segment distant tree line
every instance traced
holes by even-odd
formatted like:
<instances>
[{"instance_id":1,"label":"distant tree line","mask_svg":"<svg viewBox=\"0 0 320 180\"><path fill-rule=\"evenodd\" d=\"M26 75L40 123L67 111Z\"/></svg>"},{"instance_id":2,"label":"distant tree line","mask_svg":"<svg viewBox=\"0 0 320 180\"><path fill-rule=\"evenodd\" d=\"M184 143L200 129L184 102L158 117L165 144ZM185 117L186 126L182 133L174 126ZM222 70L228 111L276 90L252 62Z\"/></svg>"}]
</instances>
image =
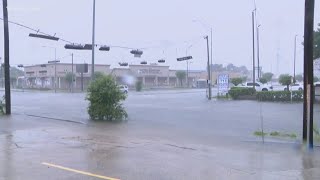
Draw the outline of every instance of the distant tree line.
<instances>
[{"instance_id":1,"label":"distant tree line","mask_svg":"<svg viewBox=\"0 0 320 180\"><path fill-rule=\"evenodd\" d=\"M236 66L231 63L226 66L221 65L223 64L213 64L211 67L213 72L225 72L225 71L237 73L241 73L245 75L249 74L249 71L246 66Z\"/></svg>"}]
</instances>

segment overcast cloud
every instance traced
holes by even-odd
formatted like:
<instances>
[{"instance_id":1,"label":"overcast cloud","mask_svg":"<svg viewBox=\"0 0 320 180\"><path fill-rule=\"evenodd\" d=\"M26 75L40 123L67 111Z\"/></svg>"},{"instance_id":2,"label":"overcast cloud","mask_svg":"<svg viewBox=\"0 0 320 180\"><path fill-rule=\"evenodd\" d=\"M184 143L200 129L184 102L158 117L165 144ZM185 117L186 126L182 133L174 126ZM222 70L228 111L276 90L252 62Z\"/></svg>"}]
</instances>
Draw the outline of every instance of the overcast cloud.
<instances>
[{"instance_id":1,"label":"overcast cloud","mask_svg":"<svg viewBox=\"0 0 320 180\"><path fill-rule=\"evenodd\" d=\"M213 43L214 51L213 62L225 64L232 63L236 65L244 65L252 70L252 36L251 13L254 8L253 0L139 0L96 0L97 5L96 12L96 43L114 46L124 46L136 48L146 48L141 59L134 58L127 49L112 48L110 52L102 52L96 51L96 62L100 64L110 64L114 67L118 67L117 62L122 61L136 64L143 60L154 62L161 58L165 58L172 69L185 69L186 63L176 62L176 58L186 55L186 48L192 45L187 54L195 57L190 69L205 69L206 63L206 43L202 36L209 33L208 27L192 20L202 21L207 26L213 28ZM92 28L92 0L9 0L9 19L35 28L47 33L78 43L90 43ZM304 0L257 0L258 20L261 25L261 61L264 71L272 71L276 74L278 66L280 71L291 73L293 68L293 45L295 33L299 35L299 41L302 42L303 30ZM75 62L79 63L84 62L90 63L91 59L90 51L71 51L63 48L64 42L53 42L28 37L29 30L10 24L10 52L12 65L22 64L27 65L43 63L53 59L54 55L53 49L41 47L46 46L57 47L58 57L64 57L60 62L70 62L71 58L67 57L71 52L75 53ZM298 51L298 72L302 72L303 47L299 42ZM319 9L317 6L315 20L320 23ZM3 24L1 23L0 40L3 42ZM0 56L3 57L3 43L0 42ZM277 51L279 55L279 67L277 61Z\"/></svg>"}]
</instances>

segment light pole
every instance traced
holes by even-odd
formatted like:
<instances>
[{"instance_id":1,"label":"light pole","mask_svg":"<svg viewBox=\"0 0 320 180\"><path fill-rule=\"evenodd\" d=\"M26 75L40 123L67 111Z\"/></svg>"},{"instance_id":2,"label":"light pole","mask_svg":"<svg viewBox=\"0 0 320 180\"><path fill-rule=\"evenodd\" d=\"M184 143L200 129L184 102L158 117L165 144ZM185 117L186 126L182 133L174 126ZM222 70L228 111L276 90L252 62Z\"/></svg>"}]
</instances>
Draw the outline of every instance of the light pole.
<instances>
[{"instance_id":1,"label":"light pole","mask_svg":"<svg viewBox=\"0 0 320 180\"><path fill-rule=\"evenodd\" d=\"M186 60L187 64L187 78L186 79L187 83L187 87L189 87L189 60ZM188 56L188 50L194 45L191 45L187 47L186 52L186 56Z\"/></svg>"},{"instance_id":2,"label":"light pole","mask_svg":"<svg viewBox=\"0 0 320 180\"><path fill-rule=\"evenodd\" d=\"M72 94L74 90L74 68L73 57L73 53L71 54L72 58L72 79L71 90Z\"/></svg>"},{"instance_id":3,"label":"light pole","mask_svg":"<svg viewBox=\"0 0 320 180\"><path fill-rule=\"evenodd\" d=\"M57 82L57 78L56 67L57 62L61 62L59 61L57 61L56 56L56 48L55 47L47 46L43 46L41 47L54 49L54 61L48 61L48 63L54 63L54 69L55 67L54 74L54 88L55 94L57 91L57 87L56 86Z\"/></svg>"},{"instance_id":4,"label":"light pole","mask_svg":"<svg viewBox=\"0 0 320 180\"><path fill-rule=\"evenodd\" d=\"M256 28L257 32L257 61L258 65L257 63L258 69L258 78L262 77L261 76L260 65L260 37L259 33L260 27L262 25L258 25Z\"/></svg>"},{"instance_id":5,"label":"light pole","mask_svg":"<svg viewBox=\"0 0 320 180\"><path fill-rule=\"evenodd\" d=\"M3 76L3 69L2 71L3 67L3 64L1 60L3 59L0 57L0 75L1 79L0 77L1 85L2 88L3 86L4 79Z\"/></svg>"},{"instance_id":6,"label":"light pole","mask_svg":"<svg viewBox=\"0 0 320 180\"><path fill-rule=\"evenodd\" d=\"M92 27L93 25L92 30L92 57L91 72L91 80L94 81L94 68L95 58L94 60L95 56L95 10L96 6L95 4L95 0L93 0L93 18Z\"/></svg>"},{"instance_id":7,"label":"light pole","mask_svg":"<svg viewBox=\"0 0 320 180\"><path fill-rule=\"evenodd\" d=\"M211 35L210 39L211 43L210 50L211 48L210 52L211 50L210 65L211 63L210 68L210 72L212 73L212 69L213 57L213 28L211 27L209 28L209 26L205 24L201 21L196 19L195 19L191 21L193 22L197 22L201 24L204 28L208 30L209 29L210 29L210 37ZM212 79L211 77L211 83L212 84L213 84ZM210 76L212 76L212 74L210 74Z\"/></svg>"},{"instance_id":8,"label":"light pole","mask_svg":"<svg viewBox=\"0 0 320 180\"><path fill-rule=\"evenodd\" d=\"M210 68L211 70L210 65L210 64L209 60L210 62L209 49L209 40L208 36L205 36L205 38L207 42L207 55L208 59L207 61L208 77L208 89L209 91L208 96L208 100L211 100L212 97L211 92L211 75Z\"/></svg>"},{"instance_id":9,"label":"light pole","mask_svg":"<svg viewBox=\"0 0 320 180\"><path fill-rule=\"evenodd\" d=\"M253 40L252 38L253 42L253 48L252 46L253 54L253 87L255 90L255 11L257 10L253 10L252 13L252 30Z\"/></svg>"},{"instance_id":10,"label":"light pole","mask_svg":"<svg viewBox=\"0 0 320 180\"><path fill-rule=\"evenodd\" d=\"M11 113L11 96L10 77L10 71L9 50L9 27L8 23L9 23L8 19L8 15L7 0L3 0L3 14L4 32L4 70L5 88L5 93L6 115L10 115Z\"/></svg>"},{"instance_id":11,"label":"light pole","mask_svg":"<svg viewBox=\"0 0 320 180\"><path fill-rule=\"evenodd\" d=\"M296 48L297 36L299 35L295 35L294 44L294 62L293 77L293 83L296 83Z\"/></svg>"}]
</instances>

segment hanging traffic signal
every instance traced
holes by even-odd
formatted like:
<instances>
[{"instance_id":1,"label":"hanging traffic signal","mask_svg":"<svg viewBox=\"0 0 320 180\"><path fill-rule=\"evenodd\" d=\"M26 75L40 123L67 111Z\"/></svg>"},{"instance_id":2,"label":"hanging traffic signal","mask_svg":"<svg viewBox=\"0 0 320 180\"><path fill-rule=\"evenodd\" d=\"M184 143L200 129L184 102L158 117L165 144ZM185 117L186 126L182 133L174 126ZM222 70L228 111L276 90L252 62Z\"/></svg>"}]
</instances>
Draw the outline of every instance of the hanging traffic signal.
<instances>
[{"instance_id":1,"label":"hanging traffic signal","mask_svg":"<svg viewBox=\"0 0 320 180\"><path fill-rule=\"evenodd\" d=\"M39 34L29 33L29 37L32 37L45 39L57 41L60 39L57 37L46 35Z\"/></svg>"},{"instance_id":2,"label":"hanging traffic signal","mask_svg":"<svg viewBox=\"0 0 320 180\"><path fill-rule=\"evenodd\" d=\"M163 59L158 60L159 63L165 63L165 60Z\"/></svg>"},{"instance_id":3,"label":"hanging traffic signal","mask_svg":"<svg viewBox=\"0 0 320 180\"><path fill-rule=\"evenodd\" d=\"M63 47L65 47L65 49L70 49L79 50L83 50L84 48L84 46L80 44L67 44Z\"/></svg>"},{"instance_id":4,"label":"hanging traffic signal","mask_svg":"<svg viewBox=\"0 0 320 180\"><path fill-rule=\"evenodd\" d=\"M128 66L128 63L126 62L122 62L124 63L119 63L120 66Z\"/></svg>"},{"instance_id":5,"label":"hanging traffic signal","mask_svg":"<svg viewBox=\"0 0 320 180\"><path fill-rule=\"evenodd\" d=\"M129 52L135 56L133 57L141 57L141 56L143 53L143 51L136 49L138 50L132 50Z\"/></svg>"},{"instance_id":6,"label":"hanging traffic signal","mask_svg":"<svg viewBox=\"0 0 320 180\"><path fill-rule=\"evenodd\" d=\"M102 46L98 49L101 51L110 51L110 47L108 46Z\"/></svg>"},{"instance_id":7,"label":"hanging traffic signal","mask_svg":"<svg viewBox=\"0 0 320 180\"><path fill-rule=\"evenodd\" d=\"M143 61L139 64L146 65L148 63L145 61Z\"/></svg>"},{"instance_id":8,"label":"hanging traffic signal","mask_svg":"<svg viewBox=\"0 0 320 180\"><path fill-rule=\"evenodd\" d=\"M92 50L93 47L92 44L85 44L83 48L83 50Z\"/></svg>"}]
</instances>

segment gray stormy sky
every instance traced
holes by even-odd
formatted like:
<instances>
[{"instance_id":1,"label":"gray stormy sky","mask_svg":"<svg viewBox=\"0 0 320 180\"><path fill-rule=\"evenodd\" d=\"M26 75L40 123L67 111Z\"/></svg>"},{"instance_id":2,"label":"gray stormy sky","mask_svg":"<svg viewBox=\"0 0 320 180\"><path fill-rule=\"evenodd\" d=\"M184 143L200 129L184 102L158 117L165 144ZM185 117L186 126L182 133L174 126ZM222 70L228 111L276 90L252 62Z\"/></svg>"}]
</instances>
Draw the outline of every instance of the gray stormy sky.
<instances>
[{"instance_id":1,"label":"gray stormy sky","mask_svg":"<svg viewBox=\"0 0 320 180\"><path fill-rule=\"evenodd\" d=\"M252 35L251 12L254 8L253 0L137 0L96 0L96 43L100 44L124 46L136 48L147 47L153 47L145 50L141 59L135 58L125 49L112 48L110 52L102 52L96 51L96 63L103 64L110 64L114 67L120 67L116 64L120 61L136 64L143 60L154 62L164 57L172 69L186 69L186 64L182 62L177 62L176 58L186 55L186 48L192 45L187 54L195 57L190 69L206 69L206 43L202 36L210 31L200 23L192 21L196 19L213 28L213 45L214 49L213 63L244 65L252 70ZM289 74L293 72L293 45L295 33L299 35L297 67L297 72L302 72L303 48L301 44L303 33L304 0L257 0L258 20L261 25L260 33L261 37L261 61L264 71L271 71L277 74L277 52L279 52L279 70ZM90 43L92 28L92 0L9 0L9 20L21 23L51 34L57 33L57 36L78 43ZM67 55L74 52L76 63L91 62L91 51L73 51L63 49L64 42L54 42L28 37L29 30L10 24L10 52L12 65L23 64L28 65L46 62L53 59L54 53L53 49L41 47L46 46L57 47L57 58L63 57L60 62L70 62L72 58ZM1 57L3 57L3 24L1 23L0 47ZM320 22L319 8L316 0L315 23Z\"/></svg>"}]
</instances>

